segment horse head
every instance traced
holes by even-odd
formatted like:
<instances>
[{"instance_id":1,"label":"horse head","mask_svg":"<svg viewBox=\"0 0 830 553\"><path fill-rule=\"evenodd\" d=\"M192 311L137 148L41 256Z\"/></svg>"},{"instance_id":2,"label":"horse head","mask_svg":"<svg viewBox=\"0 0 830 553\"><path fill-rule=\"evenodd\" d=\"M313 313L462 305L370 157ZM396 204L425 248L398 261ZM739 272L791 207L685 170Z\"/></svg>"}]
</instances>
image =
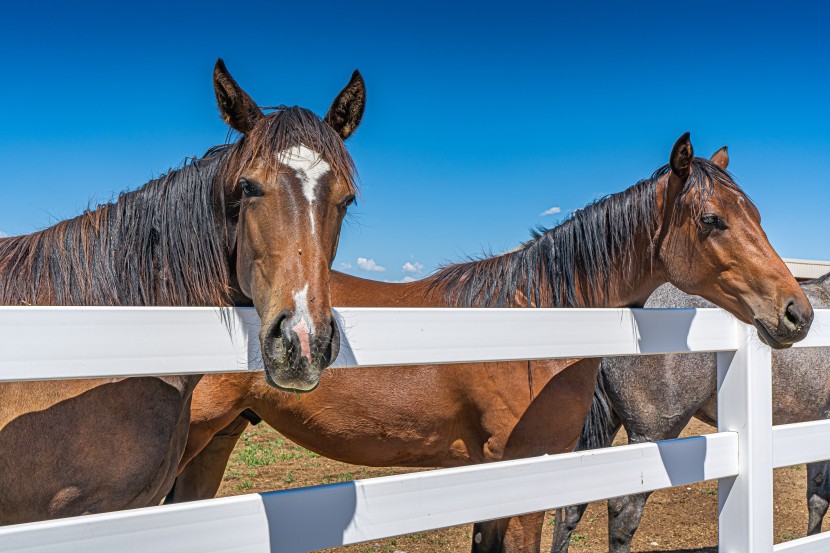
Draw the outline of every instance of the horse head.
<instances>
[{"instance_id":1,"label":"horse head","mask_svg":"<svg viewBox=\"0 0 830 553\"><path fill-rule=\"evenodd\" d=\"M655 260L663 269L671 282L688 294L699 295L728 310L744 322L755 326L761 339L773 348L788 347L806 336L813 318L813 310L808 300L784 263L771 246L762 228L759 211L726 171L729 156L723 148L710 160L695 158L689 134L685 133L675 144L670 155L670 162L658 177L657 202L662 215L654 243Z\"/></svg>"},{"instance_id":2,"label":"horse head","mask_svg":"<svg viewBox=\"0 0 830 553\"><path fill-rule=\"evenodd\" d=\"M336 253L342 221L356 194L354 165L343 143L359 125L365 105L365 86L358 71L336 98L324 120L301 107L281 107L266 115L229 74L221 59L215 66L213 83L222 119L242 135L224 166L225 204L232 227L236 288L253 303L262 321L260 336L262 354L267 382L281 388L309 391L318 385L322 370L336 358L339 347L339 333L332 315L329 291L329 271Z\"/></svg>"}]
</instances>

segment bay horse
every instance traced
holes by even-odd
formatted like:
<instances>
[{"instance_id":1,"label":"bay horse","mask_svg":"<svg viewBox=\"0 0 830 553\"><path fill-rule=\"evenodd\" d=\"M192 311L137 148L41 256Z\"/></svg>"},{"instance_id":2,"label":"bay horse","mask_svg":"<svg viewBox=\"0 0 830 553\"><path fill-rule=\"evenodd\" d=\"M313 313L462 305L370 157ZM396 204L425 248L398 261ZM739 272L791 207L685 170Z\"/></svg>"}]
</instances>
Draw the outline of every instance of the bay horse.
<instances>
[{"instance_id":1,"label":"bay horse","mask_svg":"<svg viewBox=\"0 0 830 553\"><path fill-rule=\"evenodd\" d=\"M576 450L609 447L620 427L626 427L629 443L641 443L676 438L693 417L713 426L717 426L717 398L716 394L717 360L715 353L691 353L650 356L606 358L602 360L595 396L589 416L591 423L585 425ZM830 348L805 348L772 352L773 423L784 424L825 419L830 415ZM608 499L609 552L628 553L650 492ZM807 464L808 535L819 533L830 501L830 461ZM700 297L687 295L671 285L663 285L646 301L646 307L663 308L700 308L714 306ZM558 511L552 552L567 553L570 538L587 505L578 505ZM818 279L800 284L814 308L830 308L830 273Z\"/></svg>"},{"instance_id":2,"label":"bay horse","mask_svg":"<svg viewBox=\"0 0 830 553\"><path fill-rule=\"evenodd\" d=\"M498 256L450 266L420 281L404 284L381 283L331 272L332 297L335 305L401 307L616 307L641 305L656 287L668 280L693 293L702 293L749 324L755 323L762 338L775 347L784 347L806 336L812 317L811 306L782 261L773 250L761 228L758 211L719 163L694 157L688 132L677 141L670 155L670 163L626 191L606 197L576 212L558 227L538 232L518 250ZM167 499L172 502L213 497L218 488L230 453L249 420L261 418L290 439L315 452L348 463L376 466L447 467L571 451L578 438L592 397L599 360L585 359L338 369L328 369L318 390L301 398L267 388L249 374L207 375L194 394L191 429L177 482ZM472 548L474 552L538 552L544 513L475 524Z\"/></svg>"},{"instance_id":3,"label":"bay horse","mask_svg":"<svg viewBox=\"0 0 830 553\"><path fill-rule=\"evenodd\" d=\"M330 307L329 268L334 258L342 220L356 192L354 165L343 143L361 121L366 90L358 72L337 97L324 121L302 107L284 107L266 115L233 79L220 58L214 69L213 82L221 117L242 136L237 142L213 148L202 157L98 208L35 233L0 240L0 305L166 306L215 306L254 305L262 321L262 354L268 383L304 391L316 386L321 371L337 354L338 341ZM158 504L172 485L186 441L192 392L201 376L184 376L0 383L0 524L11 524Z\"/></svg>"}]
</instances>

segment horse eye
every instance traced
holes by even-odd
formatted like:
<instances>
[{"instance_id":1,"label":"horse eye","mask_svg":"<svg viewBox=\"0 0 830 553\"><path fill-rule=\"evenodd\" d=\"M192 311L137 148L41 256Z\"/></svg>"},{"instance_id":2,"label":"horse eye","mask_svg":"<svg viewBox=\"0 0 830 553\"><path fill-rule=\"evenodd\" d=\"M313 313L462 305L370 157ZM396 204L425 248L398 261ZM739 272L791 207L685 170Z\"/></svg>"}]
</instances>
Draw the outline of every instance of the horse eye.
<instances>
[{"instance_id":1,"label":"horse eye","mask_svg":"<svg viewBox=\"0 0 830 553\"><path fill-rule=\"evenodd\" d=\"M355 202L355 197L354 195L350 195L340 203L340 208L345 210Z\"/></svg>"},{"instance_id":2,"label":"horse eye","mask_svg":"<svg viewBox=\"0 0 830 553\"><path fill-rule=\"evenodd\" d=\"M711 226L719 226L720 218L717 216L712 214L708 214L701 217L701 221L704 225Z\"/></svg>"},{"instance_id":3,"label":"horse eye","mask_svg":"<svg viewBox=\"0 0 830 553\"><path fill-rule=\"evenodd\" d=\"M243 193L247 197L251 197L262 196L262 191L255 185L246 180L242 179L239 184Z\"/></svg>"}]
</instances>

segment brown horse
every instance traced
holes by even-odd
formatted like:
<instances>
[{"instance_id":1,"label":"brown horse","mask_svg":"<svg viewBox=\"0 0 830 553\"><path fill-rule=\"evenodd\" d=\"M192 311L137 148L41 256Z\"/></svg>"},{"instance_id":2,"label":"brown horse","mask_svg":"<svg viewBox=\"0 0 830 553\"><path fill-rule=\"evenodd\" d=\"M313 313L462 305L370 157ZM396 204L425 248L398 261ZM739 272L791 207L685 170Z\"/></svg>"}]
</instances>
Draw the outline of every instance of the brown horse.
<instances>
[{"instance_id":1,"label":"brown horse","mask_svg":"<svg viewBox=\"0 0 830 553\"><path fill-rule=\"evenodd\" d=\"M726 163L721 151L710 161L693 157L688 135L683 135L672 150L670 164L628 190L588 205L557 227L538 234L515 252L445 268L422 280L408 284L384 284L332 272L332 301L341 306L492 306L585 307L640 306L659 284L668 281L709 298L747 323L754 323L763 339L774 347L784 347L805 337L813 315L810 304L763 234L757 210L719 164ZM191 431L179 477L168 499L179 501L212 497L218 489L231 450L250 419L258 416L299 444L328 457L355 464L379 466L446 467L570 451L579 436L592 397L599 360L583 359L373 368L328 369L320 389L300 398L265 387L254 375L242 374L206 376L194 394ZM539 551L543 512L475 525L473 551Z\"/></svg>"},{"instance_id":2,"label":"brown horse","mask_svg":"<svg viewBox=\"0 0 830 553\"><path fill-rule=\"evenodd\" d=\"M281 108L267 116L233 80L220 59L214 69L214 86L222 117L243 136L238 142L212 149L206 156L80 216L33 234L0 240L0 305L129 305L210 306L254 305L263 321L261 336L266 375L271 383L306 390L315 386L324 367L335 357L338 344L330 306L329 269L335 254L342 219L355 193L353 164L342 142L360 122L365 94L361 76L356 72L323 121L302 107ZM0 523L8 524L157 504L172 485L188 434L190 398L200 376L159 377L0 384Z\"/></svg>"}]
</instances>

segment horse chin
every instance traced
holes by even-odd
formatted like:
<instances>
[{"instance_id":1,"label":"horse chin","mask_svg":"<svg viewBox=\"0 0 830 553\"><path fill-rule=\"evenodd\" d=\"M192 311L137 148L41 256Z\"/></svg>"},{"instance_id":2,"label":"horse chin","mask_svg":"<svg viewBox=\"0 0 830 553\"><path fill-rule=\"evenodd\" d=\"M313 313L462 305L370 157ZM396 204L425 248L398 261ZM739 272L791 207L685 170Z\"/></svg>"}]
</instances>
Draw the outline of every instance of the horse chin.
<instances>
[{"instance_id":1,"label":"horse chin","mask_svg":"<svg viewBox=\"0 0 830 553\"><path fill-rule=\"evenodd\" d=\"M773 349L779 349L777 350L792 348L792 342L782 342L774 337L763 323L757 319L753 319L753 324L761 341Z\"/></svg>"},{"instance_id":2,"label":"horse chin","mask_svg":"<svg viewBox=\"0 0 830 553\"><path fill-rule=\"evenodd\" d=\"M266 383L272 387L282 391L298 393L307 393L313 391L319 386L320 381L319 374L317 378L301 378L280 376L281 371L278 369L270 368L266 366L264 372Z\"/></svg>"}]
</instances>

